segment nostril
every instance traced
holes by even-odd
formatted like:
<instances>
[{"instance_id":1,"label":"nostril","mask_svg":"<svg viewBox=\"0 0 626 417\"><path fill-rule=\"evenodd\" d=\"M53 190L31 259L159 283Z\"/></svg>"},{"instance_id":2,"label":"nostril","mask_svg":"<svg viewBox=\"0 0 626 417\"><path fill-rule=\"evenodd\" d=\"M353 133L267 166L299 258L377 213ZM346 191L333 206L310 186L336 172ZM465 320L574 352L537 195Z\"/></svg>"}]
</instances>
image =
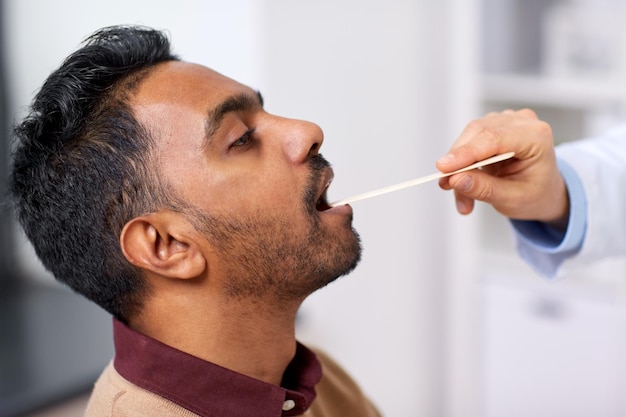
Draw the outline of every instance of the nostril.
<instances>
[{"instance_id":1,"label":"nostril","mask_svg":"<svg viewBox=\"0 0 626 417\"><path fill-rule=\"evenodd\" d=\"M319 150L320 146L319 143L315 143L310 147L309 154L309 155L313 154L317 154Z\"/></svg>"}]
</instances>

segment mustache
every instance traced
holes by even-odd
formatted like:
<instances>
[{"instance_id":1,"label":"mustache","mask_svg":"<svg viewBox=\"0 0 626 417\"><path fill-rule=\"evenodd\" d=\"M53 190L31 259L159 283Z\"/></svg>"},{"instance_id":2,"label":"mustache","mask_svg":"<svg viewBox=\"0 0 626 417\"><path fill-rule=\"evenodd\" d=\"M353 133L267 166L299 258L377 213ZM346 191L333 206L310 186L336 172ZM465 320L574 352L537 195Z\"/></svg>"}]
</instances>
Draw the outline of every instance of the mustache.
<instances>
[{"instance_id":1,"label":"mustache","mask_svg":"<svg viewBox=\"0 0 626 417\"><path fill-rule=\"evenodd\" d=\"M310 168L312 172L316 172L318 176L322 174L320 173L325 169L331 166L331 164L324 158L322 154L317 154L310 159L308 163Z\"/></svg>"},{"instance_id":2,"label":"mustache","mask_svg":"<svg viewBox=\"0 0 626 417\"><path fill-rule=\"evenodd\" d=\"M307 207L315 207L317 200L318 189L321 178L325 169L329 168L331 165L320 153L310 158L308 162L310 172L308 182L304 194L304 200Z\"/></svg>"}]
</instances>

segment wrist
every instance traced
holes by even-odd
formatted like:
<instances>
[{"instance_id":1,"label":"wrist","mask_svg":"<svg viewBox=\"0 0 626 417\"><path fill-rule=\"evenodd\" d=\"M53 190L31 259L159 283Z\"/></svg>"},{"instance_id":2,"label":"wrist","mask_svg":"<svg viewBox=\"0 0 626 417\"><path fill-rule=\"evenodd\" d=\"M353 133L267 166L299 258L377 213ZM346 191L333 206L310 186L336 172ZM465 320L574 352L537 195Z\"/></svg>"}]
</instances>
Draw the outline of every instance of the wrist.
<instances>
[{"instance_id":1,"label":"wrist","mask_svg":"<svg viewBox=\"0 0 626 417\"><path fill-rule=\"evenodd\" d=\"M560 183L557 189L561 190L560 193L561 195L559 199L557 204L554 204L554 207L560 208L556 214L550 218L547 219L543 222L548 226L559 231L565 231L568 226L570 218L570 201L569 196L564 180L560 178Z\"/></svg>"}]
</instances>

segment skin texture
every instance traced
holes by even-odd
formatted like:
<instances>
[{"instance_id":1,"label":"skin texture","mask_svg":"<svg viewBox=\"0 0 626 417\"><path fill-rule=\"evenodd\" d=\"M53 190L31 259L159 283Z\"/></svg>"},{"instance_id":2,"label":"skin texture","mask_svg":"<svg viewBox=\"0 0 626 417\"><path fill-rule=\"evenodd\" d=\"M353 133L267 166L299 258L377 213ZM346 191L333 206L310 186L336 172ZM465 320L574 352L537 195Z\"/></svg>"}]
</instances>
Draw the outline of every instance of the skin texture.
<instances>
[{"instance_id":1,"label":"skin texture","mask_svg":"<svg viewBox=\"0 0 626 417\"><path fill-rule=\"evenodd\" d=\"M497 113L489 113L484 117L470 122L462 132L447 154L438 160L437 168L443 172L450 172L494 155L512 151L516 153L514 158L494 165L444 178L439 183L441 188L454 191L457 210L462 214L468 214L472 212L475 200L482 201L490 204L502 214L512 219L541 221L561 229L567 226L569 211L569 201L565 184L559 172L554 151L554 143L551 129L548 124L540 120L532 110L524 109L519 111L507 110Z\"/></svg>"},{"instance_id":2,"label":"skin texture","mask_svg":"<svg viewBox=\"0 0 626 417\"><path fill-rule=\"evenodd\" d=\"M352 211L348 205L318 212L316 204L332 177L332 170L318 153L323 141L323 133L316 124L274 116L265 111L256 92L203 66L177 61L159 64L142 80L130 102L139 121L158 138L156 158L160 180L189 208L181 211L161 211L138 217L128 222L121 233L120 241L125 257L143 271L151 291L140 314L130 320L131 327L190 354L267 382L279 384L285 368L295 353L294 327L296 312L307 295L353 269L360 257L360 240L351 225Z\"/></svg>"}]
</instances>

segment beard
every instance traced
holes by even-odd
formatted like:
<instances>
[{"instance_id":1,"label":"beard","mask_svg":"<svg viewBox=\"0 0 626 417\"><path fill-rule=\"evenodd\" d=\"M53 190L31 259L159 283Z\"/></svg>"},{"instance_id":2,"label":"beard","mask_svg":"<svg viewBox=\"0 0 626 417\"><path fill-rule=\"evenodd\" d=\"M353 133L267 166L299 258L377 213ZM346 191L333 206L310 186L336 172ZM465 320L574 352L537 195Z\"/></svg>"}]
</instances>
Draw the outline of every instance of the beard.
<instances>
[{"instance_id":1,"label":"beard","mask_svg":"<svg viewBox=\"0 0 626 417\"><path fill-rule=\"evenodd\" d=\"M312 293L353 270L360 260L362 250L358 234L351 225L352 218L346 218L345 224L331 228L323 223L319 212L316 208L316 198L322 172L330 165L320 154L309 161L310 173L306 188L300 197L302 214L308 223L304 233L298 234L293 231L302 229L301 224L295 225L293 219L284 218L279 210L273 211L261 210L246 217L227 216L209 217L206 213L195 210L194 223L217 249L219 257L225 261L225 271L228 278L224 285L227 296L238 298L266 298L270 296L280 302L302 300Z\"/></svg>"}]
</instances>

